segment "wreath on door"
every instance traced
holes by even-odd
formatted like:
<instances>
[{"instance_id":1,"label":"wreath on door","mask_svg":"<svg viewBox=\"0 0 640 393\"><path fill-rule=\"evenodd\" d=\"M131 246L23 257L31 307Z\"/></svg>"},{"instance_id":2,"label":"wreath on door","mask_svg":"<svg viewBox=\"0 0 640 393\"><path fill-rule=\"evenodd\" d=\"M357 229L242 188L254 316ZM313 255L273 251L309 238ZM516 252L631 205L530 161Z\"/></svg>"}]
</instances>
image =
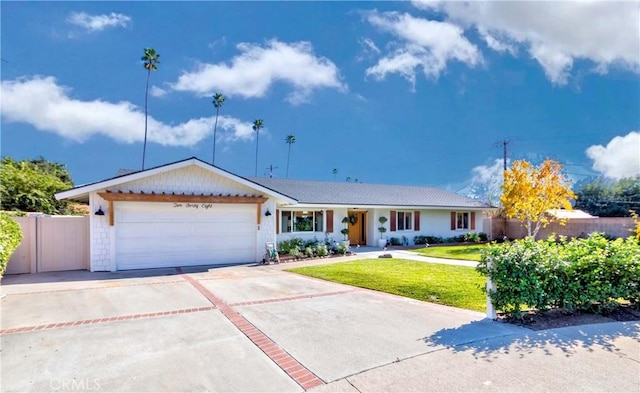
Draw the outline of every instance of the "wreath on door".
<instances>
[{"instance_id":1,"label":"wreath on door","mask_svg":"<svg viewBox=\"0 0 640 393\"><path fill-rule=\"evenodd\" d=\"M356 214L352 214L350 215L349 216L349 222L352 224L350 225L355 225L358 221L358 216Z\"/></svg>"}]
</instances>

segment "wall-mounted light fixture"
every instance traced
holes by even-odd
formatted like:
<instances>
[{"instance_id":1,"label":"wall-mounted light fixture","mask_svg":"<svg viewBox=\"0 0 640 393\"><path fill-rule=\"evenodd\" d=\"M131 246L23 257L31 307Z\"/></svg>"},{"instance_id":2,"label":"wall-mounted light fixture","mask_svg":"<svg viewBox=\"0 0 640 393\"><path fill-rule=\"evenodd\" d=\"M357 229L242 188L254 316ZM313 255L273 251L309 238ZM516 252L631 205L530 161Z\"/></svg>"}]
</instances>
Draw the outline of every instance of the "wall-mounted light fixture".
<instances>
[{"instance_id":1,"label":"wall-mounted light fixture","mask_svg":"<svg viewBox=\"0 0 640 393\"><path fill-rule=\"evenodd\" d=\"M103 210L101 209L101 205L98 210L95 213L95 215L102 216L106 215L105 214Z\"/></svg>"},{"instance_id":2,"label":"wall-mounted light fixture","mask_svg":"<svg viewBox=\"0 0 640 393\"><path fill-rule=\"evenodd\" d=\"M266 212L265 211L265 216L266 216L268 217L272 215L272 214L269 210L268 208Z\"/></svg>"}]
</instances>

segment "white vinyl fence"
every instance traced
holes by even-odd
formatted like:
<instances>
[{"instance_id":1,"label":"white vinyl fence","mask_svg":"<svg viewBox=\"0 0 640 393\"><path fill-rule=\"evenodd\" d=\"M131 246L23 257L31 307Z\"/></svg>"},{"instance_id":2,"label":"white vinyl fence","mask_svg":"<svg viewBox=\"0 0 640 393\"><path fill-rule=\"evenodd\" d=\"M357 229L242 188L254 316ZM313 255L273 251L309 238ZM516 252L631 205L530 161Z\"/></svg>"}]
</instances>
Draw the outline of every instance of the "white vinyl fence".
<instances>
[{"instance_id":1,"label":"white vinyl fence","mask_svg":"<svg viewBox=\"0 0 640 393\"><path fill-rule=\"evenodd\" d=\"M67 216L32 216L28 217L14 217L21 227L23 234L23 240L12 256L7 266L6 274L16 274L73 270L87 270L89 266L89 217Z\"/></svg>"}]
</instances>

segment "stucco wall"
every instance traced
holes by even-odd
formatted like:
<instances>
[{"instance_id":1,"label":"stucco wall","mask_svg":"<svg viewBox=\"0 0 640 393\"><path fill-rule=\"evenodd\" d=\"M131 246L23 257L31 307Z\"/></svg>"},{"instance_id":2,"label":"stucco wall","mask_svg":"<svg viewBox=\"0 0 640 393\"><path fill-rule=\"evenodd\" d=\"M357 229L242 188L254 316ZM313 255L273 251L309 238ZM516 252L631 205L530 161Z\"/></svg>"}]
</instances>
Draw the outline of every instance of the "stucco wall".
<instances>
[{"instance_id":1,"label":"stucco wall","mask_svg":"<svg viewBox=\"0 0 640 393\"><path fill-rule=\"evenodd\" d=\"M259 193L249 187L196 166L190 166L179 169L155 175L109 188L110 191L157 193L213 194L254 195ZM109 227L109 219L108 202L102 199L97 193L106 190L100 190L90 194L90 202L92 214L101 206L106 215L103 216L91 215L90 223L91 237L90 249L91 271L115 271L115 229L118 225L117 219L113 227ZM271 198L262 205L261 223L256 232L256 262L261 260L265 252L265 242L275 242L275 202ZM264 216L267 209L271 212L271 216ZM114 202L114 208L118 209L118 202Z\"/></svg>"}]
</instances>

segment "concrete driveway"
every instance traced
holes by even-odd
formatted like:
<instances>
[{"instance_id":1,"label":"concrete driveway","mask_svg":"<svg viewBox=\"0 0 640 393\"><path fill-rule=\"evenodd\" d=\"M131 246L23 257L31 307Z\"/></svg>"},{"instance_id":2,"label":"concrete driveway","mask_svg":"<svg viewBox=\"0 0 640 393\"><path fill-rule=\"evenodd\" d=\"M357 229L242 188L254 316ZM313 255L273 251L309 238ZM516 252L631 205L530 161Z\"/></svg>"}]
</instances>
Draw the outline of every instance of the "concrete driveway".
<instances>
[{"instance_id":1,"label":"concrete driveway","mask_svg":"<svg viewBox=\"0 0 640 393\"><path fill-rule=\"evenodd\" d=\"M170 269L120 273L67 272L4 277L2 284L1 357L2 391L231 391L299 392L310 389L320 391L452 391L505 390L638 391L640 384L640 324L622 323L538 332L484 320L485 315L298 276L281 270L298 264L275 266L239 266L213 269L199 268Z\"/></svg>"}]
</instances>

